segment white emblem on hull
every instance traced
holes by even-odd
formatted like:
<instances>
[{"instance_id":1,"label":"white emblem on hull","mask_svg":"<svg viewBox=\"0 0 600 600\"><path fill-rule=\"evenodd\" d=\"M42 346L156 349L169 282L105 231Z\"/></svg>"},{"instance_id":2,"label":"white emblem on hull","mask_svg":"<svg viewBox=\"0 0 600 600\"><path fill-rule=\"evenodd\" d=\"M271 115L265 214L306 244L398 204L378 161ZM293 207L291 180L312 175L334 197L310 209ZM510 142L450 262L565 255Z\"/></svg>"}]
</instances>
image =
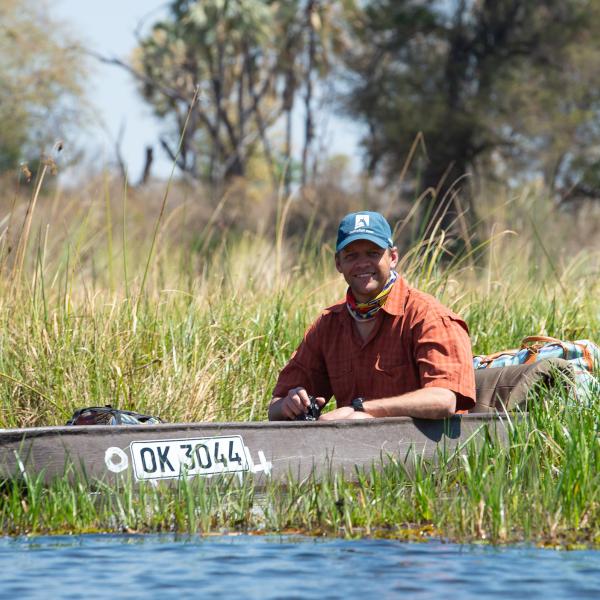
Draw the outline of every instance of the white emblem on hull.
<instances>
[{"instance_id":1,"label":"white emblem on hull","mask_svg":"<svg viewBox=\"0 0 600 600\"><path fill-rule=\"evenodd\" d=\"M127 455L120 447L109 447L105 453L105 463L110 472L119 473L127 469L129 465L129 460Z\"/></svg>"}]
</instances>

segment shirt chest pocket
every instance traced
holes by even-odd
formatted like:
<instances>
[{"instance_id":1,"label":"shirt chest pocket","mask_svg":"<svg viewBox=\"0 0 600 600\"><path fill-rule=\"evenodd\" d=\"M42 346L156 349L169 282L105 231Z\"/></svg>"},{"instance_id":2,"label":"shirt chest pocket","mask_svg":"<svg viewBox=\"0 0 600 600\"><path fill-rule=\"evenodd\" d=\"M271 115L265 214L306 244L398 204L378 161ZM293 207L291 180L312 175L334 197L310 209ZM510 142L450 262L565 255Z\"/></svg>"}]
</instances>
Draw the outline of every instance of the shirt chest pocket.
<instances>
[{"instance_id":1,"label":"shirt chest pocket","mask_svg":"<svg viewBox=\"0 0 600 600\"><path fill-rule=\"evenodd\" d=\"M399 395L419 388L413 366L402 357L386 357L378 356L373 368L371 381L372 397L386 397Z\"/></svg>"}]
</instances>

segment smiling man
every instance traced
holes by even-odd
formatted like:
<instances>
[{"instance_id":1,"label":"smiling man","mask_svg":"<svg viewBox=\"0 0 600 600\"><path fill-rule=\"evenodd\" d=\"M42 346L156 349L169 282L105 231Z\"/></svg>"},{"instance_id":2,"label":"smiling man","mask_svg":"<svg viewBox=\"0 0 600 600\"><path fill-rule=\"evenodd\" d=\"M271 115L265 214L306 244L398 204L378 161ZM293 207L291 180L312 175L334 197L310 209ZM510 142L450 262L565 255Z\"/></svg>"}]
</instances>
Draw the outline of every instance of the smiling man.
<instances>
[{"instance_id":1,"label":"smiling man","mask_svg":"<svg viewBox=\"0 0 600 600\"><path fill-rule=\"evenodd\" d=\"M431 296L410 287L396 271L398 252L393 243L390 226L382 214L364 211L347 215L339 225L335 259L336 267L348 284L346 299L326 309L308 329L300 345L280 374L269 407L269 420L293 420L305 413L310 405L309 396L314 396L321 407L334 395L338 408L321 416L321 420L406 416L435 419L447 417L473 407L475 403L475 387L471 348L467 326L463 320Z\"/></svg>"}]
</instances>

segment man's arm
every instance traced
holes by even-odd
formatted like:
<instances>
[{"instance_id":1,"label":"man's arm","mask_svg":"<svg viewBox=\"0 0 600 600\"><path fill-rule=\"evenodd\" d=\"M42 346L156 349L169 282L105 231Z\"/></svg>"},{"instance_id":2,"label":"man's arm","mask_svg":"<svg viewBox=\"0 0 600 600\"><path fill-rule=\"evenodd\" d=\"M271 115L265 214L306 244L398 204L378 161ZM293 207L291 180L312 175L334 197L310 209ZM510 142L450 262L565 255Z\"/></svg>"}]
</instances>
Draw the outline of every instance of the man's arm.
<instances>
[{"instance_id":1,"label":"man's arm","mask_svg":"<svg viewBox=\"0 0 600 600\"><path fill-rule=\"evenodd\" d=\"M321 408L332 395L330 383L320 347L322 338L327 336L318 330L323 325L321 316L307 330L301 343L279 375L268 410L268 417L270 421L281 420L294 420L301 414L305 414L310 404L308 389L315 398Z\"/></svg>"},{"instance_id":2,"label":"man's arm","mask_svg":"<svg viewBox=\"0 0 600 600\"><path fill-rule=\"evenodd\" d=\"M439 419L454 416L456 409L456 394L449 389L438 387L428 387L401 395L387 398L368 400L363 402L364 413L358 412L350 407L339 408L321 416L319 420L359 419L373 417L385 417L408 416L416 418L433 419Z\"/></svg>"}]
</instances>

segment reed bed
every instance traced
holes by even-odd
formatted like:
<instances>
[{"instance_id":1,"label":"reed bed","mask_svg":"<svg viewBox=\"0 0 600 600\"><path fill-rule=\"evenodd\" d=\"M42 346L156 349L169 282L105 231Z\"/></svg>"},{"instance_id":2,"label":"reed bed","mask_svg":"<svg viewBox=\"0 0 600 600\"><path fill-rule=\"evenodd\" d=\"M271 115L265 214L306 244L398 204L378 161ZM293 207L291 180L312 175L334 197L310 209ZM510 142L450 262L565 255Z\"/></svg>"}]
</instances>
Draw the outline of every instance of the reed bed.
<instances>
[{"instance_id":1,"label":"reed bed","mask_svg":"<svg viewBox=\"0 0 600 600\"><path fill-rule=\"evenodd\" d=\"M228 421L263 420L277 375L317 312L343 295L344 285L333 267L333 240L322 239L323 223L306 228L304 235L286 235L296 205L280 200L270 223L261 222L254 229L222 224L226 197L207 210L201 199L178 196L171 205L160 195L142 197L107 183L74 196L48 195L11 203L0 238L2 278L0 284L0 428L62 424L77 407L106 404L155 414L167 421ZM469 446L430 465L419 461L413 474L394 462L360 475L358 485L333 475L324 481L289 482L284 491L273 488L258 496L250 481L198 479L168 488L133 486L90 490L88 482L65 479L45 488L39 480L5 483L0 491L0 532L11 533L110 531L298 531L339 535L386 535L410 539L439 535L461 540L483 540L501 543L525 539L543 543L600 545L598 406L576 407L561 395L540 394L529 419L512 423L509 448L490 443ZM524 219L518 232L492 213L486 241L471 244L470 252L448 259L443 235L415 242L403 256L401 269L412 284L441 298L468 321L476 354L515 346L525 335L544 334L566 339L599 338L600 251L593 244L563 253L557 237L540 235L556 227L557 216L549 214L544 222ZM531 193L514 200L522 214L531 214ZM398 223L398 236L406 236L407 223Z\"/></svg>"},{"instance_id":2,"label":"reed bed","mask_svg":"<svg viewBox=\"0 0 600 600\"><path fill-rule=\"evenodd\" d=\"M298 483L291 476L286 486L271 486L258 493L250 478L242 482L233 478L181 480L177 485L157 487L128 483L110 488L97 483L90 492L90 482L70 477L45 487L41 478L7 482L0 490L0 528L6 534L77 533L110 531L137 532L183 532L204 534L287 532L354 537L373 536L415 541L437 537L464 542L477 541L500 544L526 541L557 548L600 547L600 484L597 408L574 406L559 393L544 393L533 399L537 408L528 419L515 418L509 425L509 446L496 445L492 429L488 440L479 444L468 444L448 456L441 454L431 463L413 455L414 469L407 469L403 462L391 459L366 471L358 471L354 483L335 473L318 480L309 478Z\"/></svg>"}]
</instances>

